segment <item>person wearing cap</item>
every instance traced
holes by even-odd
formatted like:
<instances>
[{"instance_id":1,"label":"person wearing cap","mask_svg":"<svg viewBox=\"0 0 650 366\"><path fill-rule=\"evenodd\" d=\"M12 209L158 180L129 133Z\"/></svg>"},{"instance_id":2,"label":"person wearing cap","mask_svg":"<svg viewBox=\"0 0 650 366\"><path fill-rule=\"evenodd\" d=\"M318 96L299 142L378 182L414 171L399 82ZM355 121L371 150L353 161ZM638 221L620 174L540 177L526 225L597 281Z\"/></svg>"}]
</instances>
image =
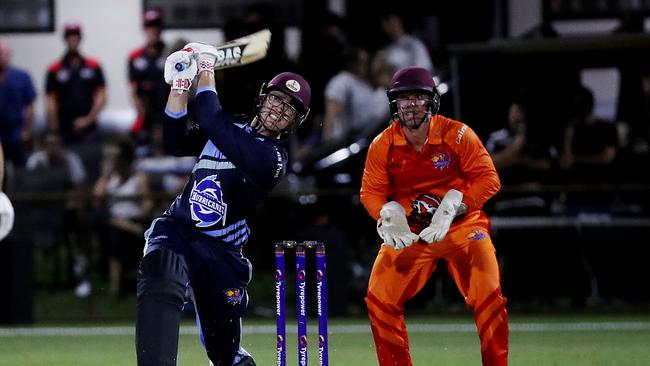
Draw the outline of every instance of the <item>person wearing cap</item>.
<instances>
[{"instance_id":1,"label":"person wearing cap","mask_svg":"<svg viewBox=\"0 0 650 366\"><path fill-rule=\"evenodd\" d=\"M251 234L249 224L257 206L286 173L288 159L286 135L303 123L309 112L311 88L302 76L291 72L280 73L262 87L257 99L257 107L253 117L235 118L223 113L215 87L214 66L217 53L214 47L192 42L168 57L165 66L165 79L171 86L163 122L164 143L168 152L177 155L195 155L199 158L183 191L164 214L154 220L145 235L144 255L138 273L136 325L136 346L138 366L176 365L179 324L183 305L189 291L195 307L200 336L212 365L254 366L254 359L241 347L242 319L248 304L247 287L252 275L252 265L241 253ZM196 125L188 129L188 97L197 72L195 107Z\"/></svg>"},{"instance_id":2,"label":"person wearing cap","mask_svg":"<svg viewBox=\"0 0 650 366\"><path fill-rule=\"evenodd\" d=\"M143 26L146 39L145 44L131 51L128 56L128 77L130 85L132 101L136 109L137 115L131 130L139 144L147 144L151 142L153 126L161 122L169 88L163 78L163 70L165 59L165 44L161 38L163 27L162 15L159 10L149 9L143 15Z\"/></svg>"},{"instance_id":3,"label":"person wearing cap","mask_svg":"<svg viewBox=\"0 0 650 366\"><path fill-rule=\"evenodd\" d=\"M66 46L66 50L62 58L56 61L49 66L46 79L47 109L48 127L61 133L66 143L72 146L93 140L96 134L96 119L106 102L105 81L100 63L95 59L83 56L79 50L82 37L82 30L79 23L69 22L64 25L64 39Z\"/></svg>"},{"instance_id":4,"label":"person wearing cap","mask_svg":"<svg viewBox=\"0 0 650 366\"><path fill-rule=\"evenodd\" d=\"M371 217L377 221L377 231L383 242L372 269L365 300L380 366L412 366L403 305L424 287L440 261L444 260L468 307L473 310L479 337L483 366L506 366L508 361L508 326L506 302L501 290L498 264L489 232L489 219L481 209L484 203L499 191L500 181L490 156L473 130L463 123L438 114L440 98L430 70L411 66L398 70L390 82L387 93L393 123L377 136L370 145L363 174L360 199Z\"/></svg>"}]
</instances>

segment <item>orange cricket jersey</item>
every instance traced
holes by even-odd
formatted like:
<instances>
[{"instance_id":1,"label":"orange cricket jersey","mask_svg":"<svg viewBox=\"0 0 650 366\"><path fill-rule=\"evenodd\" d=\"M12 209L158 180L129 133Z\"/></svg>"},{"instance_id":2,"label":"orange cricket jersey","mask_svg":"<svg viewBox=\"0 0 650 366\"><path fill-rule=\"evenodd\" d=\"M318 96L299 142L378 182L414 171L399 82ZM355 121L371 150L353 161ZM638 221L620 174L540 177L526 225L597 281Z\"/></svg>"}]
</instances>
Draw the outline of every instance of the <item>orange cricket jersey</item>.
<instances>
[{"instance_id":1,"label":"orange cricket jersey","mask_svg":"<svg viewBox=\"0 0 650 366\"><path fill-rule=\"evenodd\" d=\"M371 216L377 221L382 206L389 200L398 201L405 209L408 216L414 200L423 194L430 194L442 198L449 189L456 189L463 193L463 201L468 207L468 213L462 221L485 216L480 210L484 203L500 190L500 182L491 158L478 137L471 128L461 122L436 114L430 121L428 139L421 152L417 152L406 140L399 121L394 122L375 138L369 148L363 175L360 196L362 202Z\"/></svg>"}]
</instances>

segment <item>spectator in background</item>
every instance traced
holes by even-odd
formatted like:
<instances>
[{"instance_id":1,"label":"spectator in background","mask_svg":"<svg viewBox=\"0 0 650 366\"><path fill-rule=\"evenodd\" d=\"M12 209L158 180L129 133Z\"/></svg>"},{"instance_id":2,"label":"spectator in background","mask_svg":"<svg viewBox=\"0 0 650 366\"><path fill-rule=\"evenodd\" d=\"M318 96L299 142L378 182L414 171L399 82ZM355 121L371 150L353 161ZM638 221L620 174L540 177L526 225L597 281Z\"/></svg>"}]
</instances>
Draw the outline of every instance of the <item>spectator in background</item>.
<instances>
[{"instance_id":1,"label":"spectator in background","mask_svg":"<svg viewBox=\"0 0 650 366\"><path fill-rule=\"evenodd\" d=\"M391 41L383 50L386 54L389 61L394 66L396 70L409 66L416 66L421 67L433 73L434 69L432 61L427 48L421 40L407 33L402 17L394 12L389 12L382 15L381 20L382 28Z\"/></svg>"},{"instance_id":2,"label":"spectator in background","mask_svg":"<svg viewBox=\"0 0 650 366\"><path fill-rule=\"evenodd\" d=\"M371 81L375 88L380 88L384 91L388 89L391 80L393 75L396 71L395 67L390 62L385 52L383 51L378 51L374 56L370 65Z\"/></svg>"},{"instance_id":3,"label":"spectator in background","mask_svg":"<svg viewBox=\"0 0 650 366\"><path fill-rule=\"evenodd\" d=\"M588 191L588 187L601 183L610 183L618 179L618 174L615 170L614 162L617 156L619 143L616 125L597 117L593 114L594 104L594 97L592 91L581 85L573 98L573 118L565 130L563 150L559 161L561 169L566 172L566 177L569 183L587 184L588 186L577 191L563 192L560 201L570 210L586 211L584 210L608 211L616 193L612 191L608 193Z\"/></svg>"},{"instance_id":4,"label":"spectator in background","mask_svg":"<svg viewBox=\"0 0 650 366\"><path fill-rule=\"evenodd\" d=\"M322 141L327 142L346 141L351 138L359 135L361 131L377 130L389 114L388 107L385 101L385 89L375 89L370 81L369 68L369 57L366 50L356 47L348 47L344 53L344 57L346 68L335 75L327 84L325 90L325 114Z\"/></svg>"},{"instance_id":5,"label":"spectator in background","mask_svg":"<svg viewBox=\"0 0 650 366\"><path fill-rule=\"evenodd\" d=\"M64 25L64 39L67 48L63 57L49 66L46 81L48 126L51 130L60 132L65 145L79 154L90 177L94 178L98 175L97 162L100 152L97 146L98 136L96 120L98 115L105 105L106 101L105 82L102 68L96 60L82 55L79 50L82 34L81 26L77 23L69 22Z\"/></svg>"},{"instance_id":6,"label":"spectator in background","mask_svg":"<svg viewBox=\"0 0 650 366\"><path fill-rule=\"evenodd\" d=\"M553 168L553 157L558 154L543 140L544 134L535 133L535 124L531 122L530 117L529 105L523 96L518 96L511 101L507 114L507 126L490 134L486 143L486 148L490 154L503 184L519 184L538 185L544 182L548 182ZM528 189L522 194L501 194L493 203L496 212L502 213L507 211L512 214L538 214L545 213L548 208L548 202L554 197L547 197L543 194Z\"/></svg>"},{"instance_id":7,"label":"spectator in background","mask_svg":"<svg viewBox=\"0 0 650 366\"><path fill-rule=\"evenodd\" d=\"M28 183L34 191L65 193L66 197L62 205L60 200L50 203L56 207L48 206L42 207L41 215L35 216L42 221L41 227L50 228L50 232L61 236L57 238L69 246L70 252L74 259L73 273L77 282L75 292L79 297L84 297L90 294L91 286L87 276L88 261L90 256L89 237L84 228L88 225L82 225L84 214L84 201L80 194L87 177L86 171L79 155L66 148L59 132L50 130L46 132L42 140L42 148L29 155L26 166ZM51 218L53 208L64 213L59 219L64 221L54 223ZM61 224L59 228L52 228L57 224ZM47 180L43 180L42 176L48 176Z\"/></svg>"},{"instance_id":8,"label":"spectator in background","mask_svg":"<svg viewBox=\"0 0 650 366\"><path fill-rule=\"evenodd\" d=\"M153 204L148 194L150 193L149 180L146 174L136 172L134 168L135 154L135 148L130 140L124 139L112 145L102 164L102 174L95 185L94 194L96 201L103 204L106 212L102 216L102 233L101 238L105 248L108 252L109 278L109 291L112 296L123 296L124 275L136 269L141 253L141 242L144 231L144 223L148 222Z\"/></svg>"},{"instance_id":9,"label":"spectator in background","mask_svg":"<svg viewBox=\"0 0 650 366\"><path fill-rule=\"evenodd\" d=\"M631 166L642 164L650 152L650 127L648 123L650 119L650 71L648 56L642 56L628 57L621 61L618 67L620 75L619 92L617 104L617 121L628 130L629 141L621 141L621 145L626 144L621 148L630 148L622 153L633 153L625 157L625 162ZM623 11L620 17L620 26L612 32L616 34L644 34L644 22L645 16L641 13L633 11Z\"/></svg>"},{"instance_id":10,"label":"spectator in background","mask_svg":"<svg viewBox=\"0 0 650 366\"><path fill-rule=\"evenodd\" d=\"M152 138L152 131L155 125L160 123L169 91L169 86L165 83L163 75L164 62L166 57L165 44L161 38L163 27L162 14L157 9L150 9L143 14L143 23L146 40L144 45L130 52L128 59L128 76L130 83L132 100L137 112L136 120L132 128L132 132L136 138L138 145L145 145L150 143Z\"/></svg>"},{"instance_id":11,"label":"spectator in background","mask_svg":"<svg viewBox=\"0 0 650 366\"><path fill-rule=\"evenodd\" d=\"M613 163L617 155L618 143L618 136L615 124L596 117L593 113L594 107L594 97L592 91L581 85L573 98L573 118L565 130L564 144L560 162L561 168L571 173L571 178L575 181L590 182L607 180L611 178Z\"/></svg>"},{"instance_id":12,"label":"spectator in background","mask_svg":"<svg viewBox=\"0 0 650 366\"><path fill-rule=\"evenodd\" d=\"M31 154L27 161L26 167L28 171L32 171L38 173L45 169L55 169L60 166L61 175L66 181L65 188L81 187L86 179L86 171L80 158L75 152L66 149L62 139L61 134L57 131L51 130L46 132L43 138L43 148ZM48 175L49 178L54 175Z\"/></svg>"},{"instance_id":13,"label":"spectator in background","mask_svg":"<svg viewBox=\"0 0 650 366\"><path fill-rule=\"evenodd\" d=\"M490 154L503 182L512 183L518 183L530 179L540 179L540 175L551 170L551 149L535 139L535 135L530 133L532 128L529 116L529 108L526 102L521 98L516 98L510 104L507 117L507 126L490 134L486 143L486 148Z\"/></svg>"},{"instance_id":14,"label":"spectator in background","mask_svg":"<svg viewBox=\"0 0 650 366\"><path fill-rule=\"evenodd\" d=\"M319 10L317 18L303 28L303 38L300 61L304 65L318 65L318 67L307 67L304 71L306 77L311 82L313 95L310 114L312 118L296 132L295 139L300 147L292 157L297 158L308 154L311 149L320 145L322 137L322 129L324 125L325 99L324 91L327 83L332 77L345 68L343 53L348 45L348 37L343 18L329 11L322 13ZM323 55L327 55L326 62L323 62ZM311 41L303 41L308 39Z\"/></svg>"},{"instance_id":15,"label":"spectator in background","mask_svg":"<svg viewBox=\"0 0 650 366\"><path fill-rule=\"evenodd\" d=\"M303 42L303 47L301 58L304 65L318 65L318 67L312 67L305 71L307 72L314 94L311 110L312 116L321 116L324 112L324 94L325 86L330 79L339 72L346 67L344 59L344 51L349 45L348 38L344 24L344 20L339 16L329 11L318 17L319 25L314 31L313 41ZM325 54L328 62L322 62ZM317 118L315 119L319 124L323 121ZM305 129L301 132L305 132L309 129Z\"/></svg>"},{"instance_id":16,"label":"spectator in background","mask_svg":"<svg viewBox=\"0 0 650 366\"><path fill-rule=\"evenodd\" d=\"M64 38L67 48L64 56L49 67L46 82L48 121L50 129L60 131L66 143L75 143L81 141L96 130L96 118L106 102L105 81L100 64L94 59L85 57L80 53L79 48L82 37L81 26L77 23L67 23L64 27Z\"/></svg>"},{"instance_id":17,"label":"spectator in background","mask_svg":"<svg viewBox=\"0 0 650 366\"><path fill-rule=\"evenodd\" d=\"M11 66L11 48L6 40L0 38L0 140L3 146L6 159L10 161L17 167L22 167L25 163L27 153L26 146L31 143L32 126L34 111L34 101L37 96L30 76L25 72Z\"/></svg>"}]
</instances>

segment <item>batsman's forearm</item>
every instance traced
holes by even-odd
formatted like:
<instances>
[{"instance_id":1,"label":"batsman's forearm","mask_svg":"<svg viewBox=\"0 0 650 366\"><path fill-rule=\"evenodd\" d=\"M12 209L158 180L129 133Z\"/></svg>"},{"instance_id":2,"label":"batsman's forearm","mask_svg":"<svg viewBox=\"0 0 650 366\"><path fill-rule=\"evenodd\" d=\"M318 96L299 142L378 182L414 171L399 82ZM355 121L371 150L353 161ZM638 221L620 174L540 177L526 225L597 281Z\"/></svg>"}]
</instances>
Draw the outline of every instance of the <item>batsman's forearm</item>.
<instances>
[{"instance_id":1,"label":"batsman's forearm","mask_svg":"<svg viewBox=\"0 0 650 366\"><path fill-rule=\"evenodd\" d=\"M205 71L201 71L198 76L198 85L197 83L198 88L206 87L210 87L216 89L216 84L213 72Z\"/></svg>"},{"instance_id":2,"label":"batsman's forearm","mask_svg":"<svg viewBox=\"0 0 650 366\"><path fill-rule=\"evenodd\" d=\"M183 91L180 93L176 90L170 90L167 102L166 109L167 110L174 113L179 113L187 110L187 106L189 95L188 91Z\"/></svg>"}]
</instances>

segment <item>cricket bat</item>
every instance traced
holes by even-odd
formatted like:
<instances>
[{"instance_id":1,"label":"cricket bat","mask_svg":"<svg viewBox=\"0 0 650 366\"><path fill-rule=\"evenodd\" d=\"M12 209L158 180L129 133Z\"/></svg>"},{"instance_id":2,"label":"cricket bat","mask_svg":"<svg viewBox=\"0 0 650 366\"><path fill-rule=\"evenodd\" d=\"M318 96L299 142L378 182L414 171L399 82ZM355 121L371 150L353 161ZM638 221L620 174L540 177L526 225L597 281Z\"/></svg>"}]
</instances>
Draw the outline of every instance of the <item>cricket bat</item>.
<instances>
[{"instance_id":1,"label":"cricket bat","mask_svg":"<svg viewBox=\"0 0 650 366\"><path fill-rule=\"evenodd\" d=\"M216 46L217 52L217 56L215 62L214 69L218 70L246 65L266 57L271 38L271 32L267 29L262 30L228 42L224 44ZM175 65L177 70L181 70L185 67L180 63Z\"/></svg>"}]
</instances>

